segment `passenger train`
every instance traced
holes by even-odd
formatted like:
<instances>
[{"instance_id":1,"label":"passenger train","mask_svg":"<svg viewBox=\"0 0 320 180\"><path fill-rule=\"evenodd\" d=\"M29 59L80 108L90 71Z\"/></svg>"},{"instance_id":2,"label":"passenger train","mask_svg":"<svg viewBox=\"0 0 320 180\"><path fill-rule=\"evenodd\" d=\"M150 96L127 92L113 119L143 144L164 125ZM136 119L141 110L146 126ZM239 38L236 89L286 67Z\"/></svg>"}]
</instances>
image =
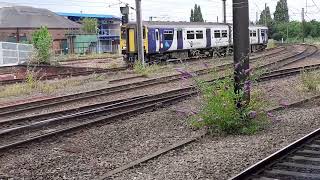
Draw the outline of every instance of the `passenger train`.
<instances>
[{"instance_id":1,"label":"passenger train","mask_svg":"<svg viewBox=\"0 0 320 180\"><path fill-rule=\"evenodd\" d=\"M152 21L143 23L143 32L145 55L147 61L151 62L160 61L164 61L172 59L186 59L194 57L205 56L224 55L228 53L232 53L233 41L232 24L214 23L181 22L158 22ZM130 23L122 27L122 33L121 47L126 61L133 62L137 60L137 31L136 24ZM268 27L252 25L249 27L250 35L250 47L252 52L266 48L268 41Z\"/></svg>"}]
</instances>

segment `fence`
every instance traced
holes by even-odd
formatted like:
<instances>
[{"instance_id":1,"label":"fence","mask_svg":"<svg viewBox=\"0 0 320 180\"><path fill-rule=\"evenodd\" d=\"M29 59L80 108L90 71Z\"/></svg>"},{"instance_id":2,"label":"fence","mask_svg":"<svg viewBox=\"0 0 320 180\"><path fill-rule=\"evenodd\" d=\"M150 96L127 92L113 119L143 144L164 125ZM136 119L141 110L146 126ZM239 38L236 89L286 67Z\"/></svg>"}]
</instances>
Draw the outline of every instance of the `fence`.
<instances>
[{"instance_id":1,"label":"fence","mask_svg":"<svg viewBox=\"0 0 320 180\"><path fill-rule=\"evenodd\" d=\"M28 44L15 43L7 42L0 42L0 66L9 66L16 65L24 63L28 61L32 55L33 50L33 46Z\"/></svg>"}]
</instances>

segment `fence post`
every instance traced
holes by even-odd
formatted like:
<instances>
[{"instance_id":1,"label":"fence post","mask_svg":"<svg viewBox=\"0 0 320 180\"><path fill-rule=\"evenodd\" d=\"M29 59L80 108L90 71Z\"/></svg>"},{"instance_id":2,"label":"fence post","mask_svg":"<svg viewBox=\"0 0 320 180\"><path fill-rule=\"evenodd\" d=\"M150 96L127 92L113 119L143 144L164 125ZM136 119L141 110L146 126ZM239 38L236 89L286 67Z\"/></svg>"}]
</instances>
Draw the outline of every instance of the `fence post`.
<instances>
[{"instance_id":1,"label":"fence post","mask_svg":"<svg viewBox=\"0 0 320 180\"><path fill-rule=\"evenodd\" d=\"M18 62L17 63L19 66L20 62L20 56L19 49L19 45L17 42L16 46L17 58Z\"/></svg>"}]
</instances>

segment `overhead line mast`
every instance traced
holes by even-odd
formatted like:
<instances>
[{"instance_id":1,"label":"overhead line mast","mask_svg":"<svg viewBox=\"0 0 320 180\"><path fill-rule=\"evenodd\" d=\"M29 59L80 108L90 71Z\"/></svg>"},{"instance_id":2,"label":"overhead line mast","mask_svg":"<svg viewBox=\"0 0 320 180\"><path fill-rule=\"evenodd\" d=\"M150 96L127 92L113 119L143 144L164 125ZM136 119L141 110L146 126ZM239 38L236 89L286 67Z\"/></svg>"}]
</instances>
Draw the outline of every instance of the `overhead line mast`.
<instances>
[{"instance_id":1,"label":"overhead line mast","mask_svg":"<svg viewBox=\"0 0 320 180\"><path fill-rule=\"evenodd\" d=\"M248 73L249 67L249 13L248 0L233 0L233 27L234 49L234 72L235 88L234 90L236 94L241 94L241 92L244 92L244 99L241 100L246 101L246 104L248 104L250 100L250 91L249 72ZM241 109L244 105L243 102L237 102L237 107Z\"/></svg>"}]
</instances>

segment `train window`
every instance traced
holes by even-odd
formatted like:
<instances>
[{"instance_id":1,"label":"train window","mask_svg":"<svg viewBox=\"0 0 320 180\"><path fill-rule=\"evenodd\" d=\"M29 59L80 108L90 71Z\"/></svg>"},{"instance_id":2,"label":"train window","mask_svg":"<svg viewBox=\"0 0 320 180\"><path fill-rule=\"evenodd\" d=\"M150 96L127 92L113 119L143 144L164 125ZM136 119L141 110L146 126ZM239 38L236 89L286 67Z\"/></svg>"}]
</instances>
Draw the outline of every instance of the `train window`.
<instances>
[{"instance_id":1,"label":"train window","mask_svg":"<svg viewBox=\"0 0 320 180\"><path fill-rule=\"evenodd\" d=\"M256 37L257 35L257 31L255 29L252 33L253 35L251 36Z\"/></svg>"},{"instance_id":2,"label":"train window","mask_svg":"<svg viewBox=\"0 0 320 180\"><path fill-rule=\"evenodd\" d=\"M143 39L146 39L146 30L147 29L143 28Z\"/></svg>"},{"instance_id":3,"label":"train window","mask_svg":"<svg viewBox=\"0 0 320 180\"><path fill-rule=\"evenodd\" d=\"M187 39L194 39L195 37L194 31L187 31Z\"/></svg>"},{"instance_id":4,"label":"train window","mask_svg":"<svg viewBox=\"0 0 320 180\"><path fill-rule=\"evenodd\" d=\"M164 33L164 40L173 40L173 37L174 35L172 30L165 30Z\"/></svg>"},{"instance_id":5,"label":"train window","mask_svg":"<svg viewBox=\"0 0 320 180\"><path fill-rule=\"evenodd\" d=\"M252 30L250 30L250 37L252 37L253 33L252 34Z\"/></svg>"},{"instance_id":6,"label":"train window","mask_svg":"<svg viewBox=\"0 0 320 180\"><path fill-rule=\"evenodd\" d=\"M156 34L156 40L159 40L159 32L157 30L155 36Z\"/></svg>"},{"instance_id":7,"label":"train window","mask_svg":"<svg viewBox=\"0 0 320 180\"><path fill-rule=\"evenodd\" d=\"M214 37L217 38L221 38L221 35L220 30L214 30Z\"/></svg>"},{"instance_id":8,"label":"train window","mask_svg":"<svg viewBox=\"0 0 320 180\"><path fill-rule=\"evenodd\" d=\"M196 31L196 39L203 39L203 31Z\"/></svg>"},{"instance_id":9,"label":"train window","mask_svg":"<svg viewBox=\"0 0 320 180\"><path fill-rule=\"evenodd\" d=\"M222 37L228 37L228 34L227 30L222 30Z\"/></svg>"}]
</instances>

